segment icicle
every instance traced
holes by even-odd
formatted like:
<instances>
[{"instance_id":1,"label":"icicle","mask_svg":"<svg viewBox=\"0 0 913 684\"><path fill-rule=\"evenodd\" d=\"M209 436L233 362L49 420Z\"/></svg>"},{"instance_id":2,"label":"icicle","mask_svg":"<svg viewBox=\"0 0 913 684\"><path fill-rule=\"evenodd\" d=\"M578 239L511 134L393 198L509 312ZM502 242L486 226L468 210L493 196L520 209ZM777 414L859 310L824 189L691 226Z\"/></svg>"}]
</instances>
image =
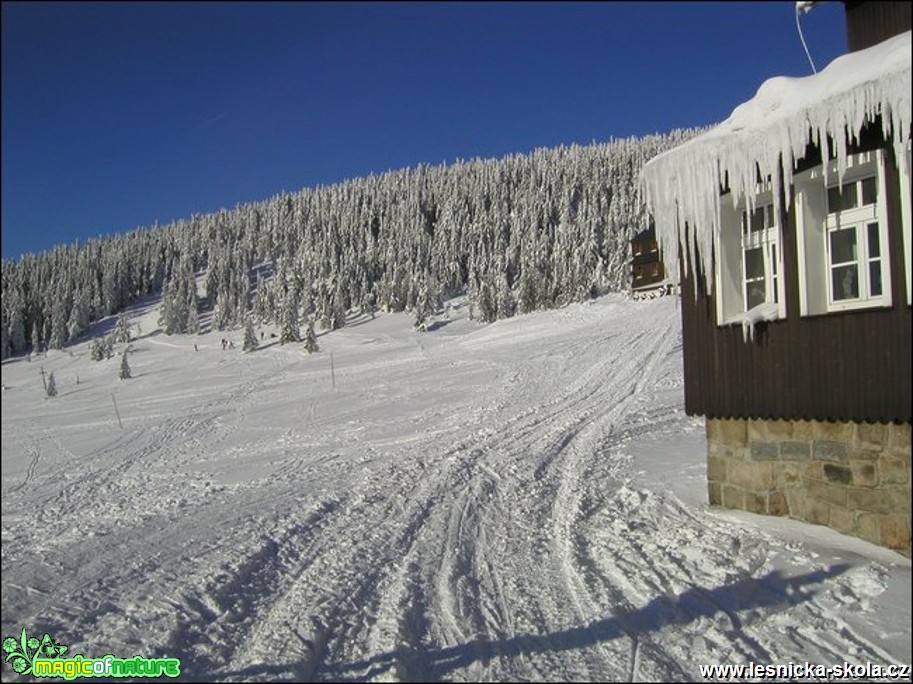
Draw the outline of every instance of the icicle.
<instances>
[{"instance_id":1,"label":"icicle","mask_svg":"<svg viewBox=\"0 0 913 684\"><path fill-rule=\"evenodd\" d=\"M728 176L733 208L745 203L750 210L755 207L758 169L764 182L769 175L776 211L782 213L781 192L789 203L793 192L793 167L804 156L808 142L816 144L827 162L826 140L833 140L838 177L841 184L848 164L847 133L855 139L865 124L882 116L882 131L887 139L892 139L896 160L904 159L911 126L911 35L909 31L870 48L839 57L817 74L802 78L775 77L764 82L753 99L737 107L726 121L702 135L647 162L641 176L644 200L654 217L657 238L667 272L676 274L686 226L690 244L683 266L685 274L702 272L712 289L714 273L710 263L719 232L721 181ZM825 175L831 165L824 162Z\"/></svg>"}]
</instances>

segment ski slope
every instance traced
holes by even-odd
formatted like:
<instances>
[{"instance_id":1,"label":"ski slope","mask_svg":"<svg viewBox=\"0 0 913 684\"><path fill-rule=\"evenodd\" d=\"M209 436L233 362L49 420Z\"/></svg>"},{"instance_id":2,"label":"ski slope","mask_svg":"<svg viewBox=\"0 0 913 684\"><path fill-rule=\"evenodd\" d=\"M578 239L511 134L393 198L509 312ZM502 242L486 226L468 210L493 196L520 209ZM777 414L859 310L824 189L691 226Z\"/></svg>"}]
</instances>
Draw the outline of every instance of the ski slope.
<instances>
[{"instance_id":1,"label":"ski slope","mask_svg":"<svg viewBox=\"0 0 913 684\"><path fill-rule=\"evenodd\" d=\"M131 310L140 330L129 357L133 378L118 381L119 357L93 363L88 341L34 359L11 359L2 364L2 636L48 632L74 654L181 658L181 674L189 680L460 681L574 680L603 681L697 681L700 665L787 662L909 664L911 660L910 560L819 526L707 507L703 421L683 413L680 314L675 298L638 302L612 294L595 301L481 325L469 319L466 302L455 301L421 334L405 313L353 318L343 330L320 333L318 354L265 337L254 353L241 352L241 332L166 337L157 329L154 300ZM39 370L55 373L59 396L45 399ZM224 351L219 340L227 335L236 347Z\"/></svg>"}]
</instances>

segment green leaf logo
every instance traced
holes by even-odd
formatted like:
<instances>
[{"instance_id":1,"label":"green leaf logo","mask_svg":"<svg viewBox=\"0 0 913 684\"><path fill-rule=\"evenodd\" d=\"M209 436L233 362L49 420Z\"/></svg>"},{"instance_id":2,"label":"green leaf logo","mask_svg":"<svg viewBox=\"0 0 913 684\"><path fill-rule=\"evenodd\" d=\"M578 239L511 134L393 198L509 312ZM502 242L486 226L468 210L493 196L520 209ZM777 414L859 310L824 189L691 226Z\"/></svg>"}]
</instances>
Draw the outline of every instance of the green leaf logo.
<instances>
[{"instance_id":1,"label":"green leaf logo","mask_svg":"<svg viewBox=\"0 0 913 684\"><path fill-rule=\"evenodd\" d=\"M54 641L47 632L40 641L37 637L28 637L26 629L23 628L19 639L12 637L4 638L2 644L4 653L6 653L5 662L9 663L13 670L20 675L29 675L32 671L34 660L38 657L53 659L61 657L67 652L68 647Z\"/></svg>"}]
</instances>

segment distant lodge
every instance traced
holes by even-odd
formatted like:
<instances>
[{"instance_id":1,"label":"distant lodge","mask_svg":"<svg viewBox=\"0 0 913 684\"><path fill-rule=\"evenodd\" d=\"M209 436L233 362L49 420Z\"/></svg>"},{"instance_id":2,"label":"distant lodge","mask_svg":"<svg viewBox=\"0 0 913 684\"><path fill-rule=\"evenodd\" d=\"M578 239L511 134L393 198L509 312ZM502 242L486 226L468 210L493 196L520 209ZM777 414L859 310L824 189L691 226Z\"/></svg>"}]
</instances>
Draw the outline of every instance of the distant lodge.
<instances>
[{"instance_id":1,"label":"distant lodge","mask_svg":"<svg viewBox=\"0 0 913 684\"><path fill-rule=\"evenodd\" d=\"M631 241L631 293L634 299L652 298L670 293L673 288L673 281L666 277L665 269L660 254L653 226L635 234Z\"/></svg>"}]
</instances>

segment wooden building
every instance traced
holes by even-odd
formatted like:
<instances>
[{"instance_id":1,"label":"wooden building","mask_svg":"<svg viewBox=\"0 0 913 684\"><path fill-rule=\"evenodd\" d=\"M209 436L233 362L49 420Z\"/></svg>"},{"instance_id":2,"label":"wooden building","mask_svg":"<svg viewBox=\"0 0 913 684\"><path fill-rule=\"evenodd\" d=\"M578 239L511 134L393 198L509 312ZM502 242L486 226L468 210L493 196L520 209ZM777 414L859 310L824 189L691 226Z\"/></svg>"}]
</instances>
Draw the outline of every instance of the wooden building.
<instances>
[{"instance_id":1,"label":"wooden building","mask_svg":"<svg viewBox=\"0 0 913 684\"><path fill-rule=\"evenodd\" d=\"M799 79L772 79L718 127L650 161L644 169L643 181L666 267L681 275L686 412L706 417L708 445L708 486L710 503L820 523L910 555L911 541L911 283L911 49L909 4L846 2L849 52L815 75Z\"/></svg>"},{"instance_id":2,"label":"wooden building","mask_svg":"<svg viewBox=\"0 0 913 684\"><path fill-rule=\"evenodd\" d=\"M670 284L666 277L665 268L661 259L654 229L651 227L636 234L631 241L631 293L635 299L652 297L668 293Z\"/></svg>"}]
</instances>

